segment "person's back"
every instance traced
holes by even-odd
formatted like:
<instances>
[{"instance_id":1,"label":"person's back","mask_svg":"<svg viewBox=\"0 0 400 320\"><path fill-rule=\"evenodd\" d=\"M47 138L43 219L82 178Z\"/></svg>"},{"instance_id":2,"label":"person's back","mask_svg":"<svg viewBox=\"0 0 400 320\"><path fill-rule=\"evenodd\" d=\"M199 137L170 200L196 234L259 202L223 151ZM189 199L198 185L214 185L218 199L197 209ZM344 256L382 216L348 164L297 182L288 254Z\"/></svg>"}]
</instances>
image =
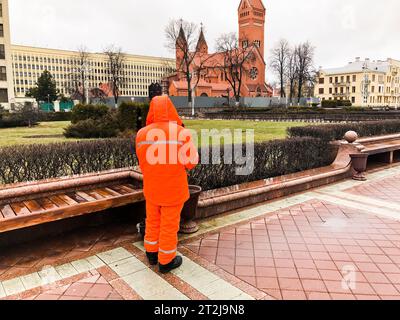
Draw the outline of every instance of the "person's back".
<instances>
[{"instance_id":1,"label":"person's back","mask_svg":"<svg viewBox=\"0 0 400 320\"><path fill-rule=\"evenodd\" d=\"M167 265L176 262L177 234L179 230L180 214L184 204L190 198L186 169L193 169L198 164L198 153L192 141L190 131L185 129L171 100L166 96L153 98L147 120L147 126L138 132L136 139L136 150L144 180L144 192L147 212L145 246L150 262L156 263L156 253L158 253L161 271L169 271Z\"/></svg>"}]
</instances>

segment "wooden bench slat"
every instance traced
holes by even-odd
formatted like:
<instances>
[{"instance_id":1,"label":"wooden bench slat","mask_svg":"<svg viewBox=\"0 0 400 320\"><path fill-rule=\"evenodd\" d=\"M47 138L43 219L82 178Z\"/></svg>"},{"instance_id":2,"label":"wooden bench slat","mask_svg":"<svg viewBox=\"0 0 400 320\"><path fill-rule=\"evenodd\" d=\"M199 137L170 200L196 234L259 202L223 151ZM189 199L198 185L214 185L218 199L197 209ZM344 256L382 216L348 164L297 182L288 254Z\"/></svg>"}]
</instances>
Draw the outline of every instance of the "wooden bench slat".
<instances>
[{"instance_id":1,"label":"wooden bench slat","mask_svg":"<svg viewBox=\"0 0 400 320\"><path fill-rule=\"evenodd\" d=\"M75 193L77 194L77 195L89 202L94 201L95 201L97 200L85 192L81 191Z\"/></svg>"},{"instance_id":2,"label":"wooden bench slat","mask_svg":"<svg viewBox=\"0 0 400 320\"><path fill-rule=\"evenodd\" d=\"M109 188L123 195L129 194L130 192L124 189L124 187L123 189L121 185L117 185L119 186L112 186Z\"/></svg>"},{"instance_id":3,"label":"wooden bench slat","mask_svg":"<svg viewBox=\"0 0 400 320\"><path fill-rule=\"evenodd\" d=\"M36 213L43 211L45 210L34 200L29 200L31 201L25 201L24 203L26 207L31 211L29 212Z\"/></svg>"},{"instance_id":4,"label":"wooden bench slat","mask_svg":"<svg viewBox=\"0 0 400 320\"><path fill-rule=\"evenodd\" d=\"M69 205L75 205L79 203L67 195L65 194L61 194L57 196L60 198Z\"/></svg>"},{"instance_id":5,"label":"wooden bench slat","mask_svg":"<svg viewBox=\"0 0 400 320\"><path fill-rule=\"evenodd\" d=\"M41 198L36 200L41 207L46 210L49 210L58 208L50 199L46 198Z\"/></svg>"},{"instance_id":6,"label":"wooden bench slat","mask_svg":"<svg viewBox=\"0 0 400 320\"><path fill-rule=\"evenodd\" d=\"M57 196L53 196L49 198L51 199L50 200L56 205L61 208L63 207L67 207L69 205L59 197Z\"/></svg>"},{"instance_id":7,"label":"wooden bench slat","mask_svg":"<svg viewBox=\"0 0 400 320\"><path fill-rule=\"evenodd\" d=\"M14 203L10 204L10 205L16 216L24 215L28 215L32 212L25 206L25 204L20 202L18 203Z\"/></svg>"},{"instance_id":8,"label":"wooden bench slat","mask_svg":"<svg viewBox=\"0 0 400 320\"><path fill-rule=\"evenodd\" d=\"M109 187L103 189L105 190L105 191L111 194L113 195L111 196L120 196L122 195L118 192L114 190Z\"/></svg>"},{"instance_id":9,"label":"wooden bench slat","mask_svg":"<svg viewBox=\"0 0 400 320\"><path fill-rule=\"evenodd\" d=\"M134 186L128 185L124 185L120 187L124 188L123 189L131 193L135 192L136 190L132 187Z\"/></svg>"},{"instance_id":10,"label":"wooden bench slat","mask_svg":"<svg viewBox=\"0 0 400 320\"><path fill-rule=\"evenodd\" d=\"M97 200L101 200L106 198L106 197L102 195L97 192L95 191L97 190L93 190L89 191L86 191L87 194L93 198Z\"/></svg>"},{"instance_id":11,"label":"wooden bench slat","mask_svg":"<svg viewBox=\"0 0 400 320\"><path fill-rule=\"evenodd\" d=\"M4 218L6 219L11 218L15 218L16 216L13 210L10 205L6 205L2 207L1 210L2 213Z\"/></svg>"},{"instance_id":12,"label":"wooden bench slat","mask_svg":"<svg viewBox=\"0 0 400 320\"><path fill-rule=\"evenodd\" d=\"M95 189L94 191L97 193L101 195L105 198L110 198L115 196L116 195L108 191L104 188L102 189Z\"/></svg>"},{"instance_id":13,"label":"wooden bench slat","mask_svg":"<svg viewBox=\"0 0 400 320\"><path fill-rule=\"evenodd\" d=\"M88 201L75 193L70 193L66 195L75 201L79 204L80 203L84 203L88 202Z\"/></svg>"}]
</instances>

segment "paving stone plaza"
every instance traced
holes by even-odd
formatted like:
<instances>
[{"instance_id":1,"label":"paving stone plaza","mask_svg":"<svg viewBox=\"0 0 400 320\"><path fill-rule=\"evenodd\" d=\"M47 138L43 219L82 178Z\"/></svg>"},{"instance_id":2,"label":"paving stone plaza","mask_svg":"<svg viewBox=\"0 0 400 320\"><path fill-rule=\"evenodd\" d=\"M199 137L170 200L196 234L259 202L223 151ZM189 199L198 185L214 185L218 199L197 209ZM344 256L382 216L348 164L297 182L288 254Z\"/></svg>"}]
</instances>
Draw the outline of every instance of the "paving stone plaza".
<instances>
[{"instance_id":1,"label":"paving stone plaza","mask_svg":"<svg viewBox=\"0 0 400 320\"><path fill-rule=\"evenodd\" d=\"M212 219L200 221L200 231L193 236L182 237L179 250L184 258L184 266L165 276L158 273L155 268L149 266L143 250L143 244L131 230L131 226L117 225L106 228L95 228L69 234L63 238L49 239L23 245L1 253L0 276L0 295L1 299L58 300L208 300L226 300L359 299L400 299L400 186L396 183L400 176L400 165L392 165L369 172L367 182L347 180L307 192L283 198L247 209Z\"/></svg>"}]
</instances>

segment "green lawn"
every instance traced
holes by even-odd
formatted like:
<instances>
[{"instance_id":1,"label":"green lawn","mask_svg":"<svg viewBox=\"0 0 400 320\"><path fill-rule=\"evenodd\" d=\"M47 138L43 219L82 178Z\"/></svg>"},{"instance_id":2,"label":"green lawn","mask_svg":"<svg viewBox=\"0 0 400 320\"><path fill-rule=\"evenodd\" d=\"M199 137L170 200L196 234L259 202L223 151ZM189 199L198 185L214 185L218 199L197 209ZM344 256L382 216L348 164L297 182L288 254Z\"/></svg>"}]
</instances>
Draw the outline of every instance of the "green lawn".
<instances>
[{"instance_id":1,"label":"green lawn","mask_svg":"<svg viewBox=\"0 0 400 320\"><path fill-rule=\"evenodd\" d=\"M287 136L286 130L290 127L299 126L305 126L309 124L302 122L258 122L254 121L234 120L188 120L184 121L187 128L195 130L198 134L200 139L201 131L203 129L215 129L219 130L228 129L232 130L232 134L234 129L241 129L245 132L247 129L251 129L255 130L255 142L260 142L272 140L277 139L285 139Z\"/></svg>"},{"instance_id":2,"label":"green lawn","mask_svg":"<svg viewBox=\"0 0 400 320\"><path fill-rule=\"evenodd\" d=\"M247 121L233 120L229 121L207 120L189 120L185 122L186 127L197 131L200 138L201 129L215 129L219 130L226 129L241 129L245 131L247 129L255 129L255 141L258 142L276 139L284 139L286 136L286 128L293 126L303 126L308 124L303 123L289 122L263 122ZM73 141L73 139L67 139L63 137L63 129L69 125L69 122L44 122L33 128L22 128L0 129L0 147L21 144L46 143L69 141Z\"/></svg>"},{"instance_id":3,"label":"green lawn","mask_svg":"<svg viewBox=\"0 0 400 320\"><path fill-rule=\"evenodd\" d=\"M68 126L70 122L43 122L37 126L30 128L27 127L17 128L0 129L0 147L5 146L26 144L41 143L49 143L67 141L67 140L71 141L71 139L66 139L63 135L64 129Z\"/></svg>"}]
</instances>

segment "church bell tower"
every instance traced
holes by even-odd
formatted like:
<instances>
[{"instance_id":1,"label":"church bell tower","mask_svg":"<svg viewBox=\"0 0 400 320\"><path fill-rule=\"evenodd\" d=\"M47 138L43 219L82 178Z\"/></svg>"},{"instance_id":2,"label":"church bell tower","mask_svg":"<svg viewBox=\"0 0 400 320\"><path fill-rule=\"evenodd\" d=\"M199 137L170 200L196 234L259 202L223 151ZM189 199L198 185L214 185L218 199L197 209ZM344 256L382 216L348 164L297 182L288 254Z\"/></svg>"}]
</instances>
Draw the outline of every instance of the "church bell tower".
<instances>
[{"instance_id":1,"label":"church bell tower","mask_svg":"<svg viewBox=\"0 0 400 320\"><path fill-rule=\"evenodd\" d=\"M263 58L265 58L264 54L265 48L265 31L266 9L261 0L241 0L238 10L239 24L239 37L240 45L243 47L254 45L258 47Z\"/></svg>"}]
</instances>

